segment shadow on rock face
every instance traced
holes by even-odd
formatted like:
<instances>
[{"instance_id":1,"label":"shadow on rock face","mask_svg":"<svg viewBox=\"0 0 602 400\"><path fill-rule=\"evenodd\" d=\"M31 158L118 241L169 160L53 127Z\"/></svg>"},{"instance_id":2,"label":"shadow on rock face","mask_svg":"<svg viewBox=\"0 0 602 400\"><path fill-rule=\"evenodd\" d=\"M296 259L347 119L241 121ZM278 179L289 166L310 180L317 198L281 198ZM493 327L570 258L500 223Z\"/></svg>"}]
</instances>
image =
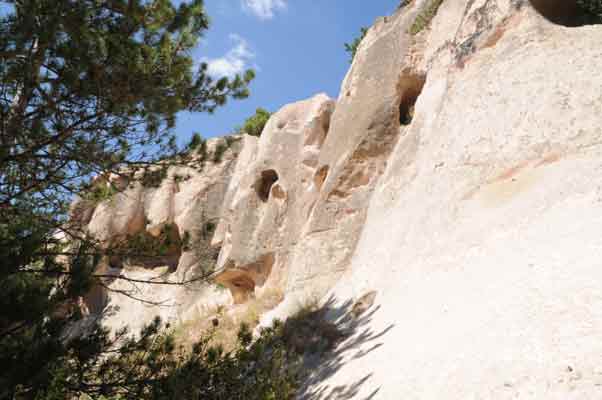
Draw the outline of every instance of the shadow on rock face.
<instances>
[{"instance_id":1,"label":"shadow on rock face","mask_svg":"<svg viewBox=\"0 0 602 400\"><path fill-rule=\"evenodd\" d=\"M365 400L373 399L381 388L370 386L371 371L365 371L365 375L356 381L345 385L332 386L321 384L326 380L336 374L342 366L353 360L361 358L384 345L380 339L395 327L393 323L378 333L368 327L373 317L379 310L380 306L370 306L358 314L358 302L348 301L340 305L335 305L336 301L332 296L318 311L334 324L341 333L341 338L332 349L314 356L308 356L305 360L305 370L310 372L303 383L297 398L303 400L350 400L359 394L361 390L369 393ZM366 296L362 296L358 301L364 305ZM367 296L374 300L373 292Z\"/></svg>"}]
</instances>

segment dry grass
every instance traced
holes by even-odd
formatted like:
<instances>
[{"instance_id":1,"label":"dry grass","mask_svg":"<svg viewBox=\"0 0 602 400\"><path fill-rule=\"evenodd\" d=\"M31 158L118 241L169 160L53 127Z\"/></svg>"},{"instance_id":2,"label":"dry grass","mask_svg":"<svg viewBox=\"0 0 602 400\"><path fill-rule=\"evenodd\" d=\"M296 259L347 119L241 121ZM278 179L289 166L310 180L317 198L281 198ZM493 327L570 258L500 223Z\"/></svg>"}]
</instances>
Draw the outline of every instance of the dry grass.
<instances>
[{"instance_id":1,"label":"dry grass","mask_svg":"<svg viewBox=\"0 0 602 400\"><path fill-rule=\"evenodd\" d=\"M282 292L274 289L265 293L261 297L253 299L244 304L233 306L229 310L224 306L218 306L207 310L194 319L181 324L175 328L174 333L177 342L186 349L190 349L202 336L211 335L210 345L220 346L227 351L234 350L239 343L238 333L243 323L252 330L258 325L261 315L275 307L282 299ZM276 323L279 338L288 350L298 355L311 354L321 354L334 348L344 335L336 324L327 320L325 316L327 309L319 307L317 302L309 302L296 314L290 317L285 321Z\"/></svg>"},{"instance_id":2,"label":"dry grass","mask_svg":"<svg viewBox=\"0 0 602 400\"><path fill-rule=\"evenodd\" d=\"M204 335L212 335L211 344L221 346L226 350L234 349L238 341L237 336L241 324L245 324L251 329L257 326L261 315L273 308L282 301L283 295L280 290L274 289L266 291L261 297L252 299L244 304L233 306L228 310L226 306L216 306L199 313L198 317L181 324L174 329L174 335L177 342L185 348L189 348Z\"/></svg>"},{"instance_id":3,"label":"dry grass","mask_svg":"<svg viewBox=\"0 0 602 400\"><path fill-rule=\"evenodd\" d=\"M409 31L412 35L416 35L429 25L431 21L434 17L443 1L444 0L430 0L428 4L420 12L416 18Z\"/></svg>"}]
</instances>

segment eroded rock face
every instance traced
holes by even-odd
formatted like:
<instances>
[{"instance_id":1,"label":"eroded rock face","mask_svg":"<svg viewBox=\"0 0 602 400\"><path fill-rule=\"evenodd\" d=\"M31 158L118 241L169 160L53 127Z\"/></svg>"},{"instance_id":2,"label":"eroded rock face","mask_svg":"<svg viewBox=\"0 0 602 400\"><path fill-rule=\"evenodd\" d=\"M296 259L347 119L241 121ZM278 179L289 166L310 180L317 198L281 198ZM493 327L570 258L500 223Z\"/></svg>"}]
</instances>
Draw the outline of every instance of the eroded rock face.
<instances>
[{"instance_id":1,"label":"eroded rock face","mask_svg":"<svg viewBox=\"0 0 602 400\"><path fill-rule=\"evenodd\" d=\"M389 156L399 138L405 134L412 109L425 81L425 72L404 63L410 48L410 40L405 31L407 16L399 18L378 20L364 41L363 51L358 54L342 86L336 109L332 117L330 129L318 160L318 169L314 176L314 180L320 188L319 195L308 217L293 255L287 289L294 301L304 303L308 297L321 297L347 268L353 251L362 229L372 191L384 171Z\"/></svg>"},{"instance_id":2,"label":"eroded rock face","mask_svg":"<svg viewBox=\"0 0 602 400\"><path fill-rule=\"evenodd\" d=\"M275 317L282 317L306 302L324 295L346 269L362 228L371 194L399 137L403 136L412 118L414 105L425 81L425 72L403 63L410 51L410 38L404 31L407 17L379 21L365 40L370 46L358 56L343 85L340 97L333 112L332 102L321 96L286 107L271 119L257 146L257 154L251 165L239 162L236 174L244 178L232 181L233 201L224 220L224 241L219 265L225 270L219 279L228 284L238 302L253 292L250 280L262 287L268 277L285 289L285 299L278 309L263 318L266 325Z\"/></svg>"},{"instance_id":3,"label":"eroded rock face","mask_svg":"<svg viewBox=\"0 0 602 400\"><path fill-rule=\"evenodd\" d=\"M241 138L221 138L208 141L205 155L194 151L188 166L174 166L169 168L166 174L146 184L139 182L130 184L119 182L119 177L111 177L114 185L124 190L96 204L92 204L88 201L81 201L72 207L73 218L83 225L88 234L106 244L114 246L122 244L134 255L125 257L114 256L102 260L97 267L97 273L142 280L172 281L177 282L188 280L215 266L220 248L213 248L210 243L221 214L222 205L236 158L241 149ZM130 323L133 317L137 322L134 327L147 323L158 313L168 319L173 318L198 301L212 302L216 299L206 299L199 293L214 292L201 284L194 285L195 292L187 288L156 285L135 284L117 279L105 281L114 292L97 286L84 300L91 313L105 312L107 306L119 307L120 311L105 318L105 324L114 327L123 323ZM215 153L221 145L227 147L219 160L214 160ZM149 307L151 303L157 303L163 307Z\"/></svg>"},{"instance_id":4,"label":"eroded rock face","mask_svg":"<svg viewBox=\"0 0 602 400\"><path fill-rule=\"evenodd\" d=\"M403 398L438 399L494 398L559 399L600 397L602 340L602 236L601 141L602 26L583 26L572 0L444 0L433 20L417 35L408 34L417 16L432 0L415 0L390 17L379 19L363 40L336 103L323 95L286 106L270 119L260 139L244 136L235 167L218 167L197 185L182 184L179 192L167 185L156 193L137 188L115 208L99 205L92 215L80 210L79 219L88 220L96 237L109 238L143 229L152 235L168 221L176 224L181 234L199 219L219 217L212 246L220 249L217 280L227 287L237 305L276 287L284 293L284 301L262 318L262 325L289 315L313 297L353 304L346 315L362 328L337 350L335 360L327 360L303 390L302 398L390 399ZM183 300L183 314L208 301L227 301L208 289ZM198 258L183 251L175 273L185 275ZM148 289L152 298L184 298L169 290ZM130 272L147 277L148 268ZM136 310L148 320L152 312ZM125 322L129 314L116 314Z\"/></svg>"},{"instance_id":5,"label":"eroded rock face","mask_svg":"<svg viewBox=\"0 0 602 400\"><path fill-rule=\"evenodd\" d=\"M242 303L250 296L259 295L268 287L284 287L287 281L292 251L301 237L301 233L320 191L313 178L318 170L319 156L329 131L330 120L334 109L334 102L324 95L318 95L311 99L286 106L270 119L259 140L249 137L245 138L244 149L238 160L236 169L227 194L223 216L214 239L214 244L222 247L217 269L223 271L215 278L231 290L235 303Z\"/></svg>"},{"instance_id":6,"label":"eroded rock face","mask_svg":"<svg viewBox=\"0 0 602 400\"><path fill-rule=\"evenodd\" d=\"M391 151L386 168L374 190L359 242L346 272L329 294L343 301L377 290L372 316L365 324L364 338L337 355L339 370L309 386L307 396L347 393L349 398L492 399L583 399L600 397L602 339L602 271L599 267L602 241L597 232L602 216L600 197L602 73L601 65L602 25L569 27L556 19L555 5L562 9L564 2L538 1L535 10L528 1L481 0L477 1L444 1L429 28L416 36L403 68L427 71L426 81L415 107L414 118ZM415 2L394 19L404 20L427 2ZM357 62L370 52L371 41L362 44Z\"/></svg>"}]
</instances>

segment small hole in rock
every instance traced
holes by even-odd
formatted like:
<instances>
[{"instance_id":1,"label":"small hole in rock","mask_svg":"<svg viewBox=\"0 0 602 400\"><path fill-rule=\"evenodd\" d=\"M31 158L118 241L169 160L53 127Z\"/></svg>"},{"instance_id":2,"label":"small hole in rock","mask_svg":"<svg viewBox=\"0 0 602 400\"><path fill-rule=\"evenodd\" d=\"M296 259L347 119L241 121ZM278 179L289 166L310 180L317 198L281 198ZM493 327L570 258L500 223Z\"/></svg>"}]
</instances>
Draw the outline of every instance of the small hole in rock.
<instances>
[{"instance_id":1,"label":"small hole in rock","mask_svg":"<svg viewBox=\"0 0 602 400\"><path fill-rule=\"evenodd\" d=\"M267 202L269 198L270 192L273 185L277 182L279 178L277 172L272 169L261 172L261 176L255 184L255 189L258 196L263 202Z\"/></svg>"},{"instance_id":2,"label":"small hole in rock","mask_svg":"<svg viewBox=\"0 0 602 400\"><path fill-rule=\"evenodd\" d=\"M324 136L325 138L328 133L330 128L330 115L326 116L328 117L323 118L322 123L322 127L324 134Z\"/></svg>"},{"instance_id":3,"label":"small hole in rock","mask_svg":"<svg viewBox=\"0 0 602 400\"><path fill-rule=\"evenodd\" d=\"M399 121L400 125L405 126L410 125L413 119L415 106L416 101L424 86L426 80L425 76L412 74L404 77L401 81L401 96L399 108Z\"/></svg>"}]
</instances>

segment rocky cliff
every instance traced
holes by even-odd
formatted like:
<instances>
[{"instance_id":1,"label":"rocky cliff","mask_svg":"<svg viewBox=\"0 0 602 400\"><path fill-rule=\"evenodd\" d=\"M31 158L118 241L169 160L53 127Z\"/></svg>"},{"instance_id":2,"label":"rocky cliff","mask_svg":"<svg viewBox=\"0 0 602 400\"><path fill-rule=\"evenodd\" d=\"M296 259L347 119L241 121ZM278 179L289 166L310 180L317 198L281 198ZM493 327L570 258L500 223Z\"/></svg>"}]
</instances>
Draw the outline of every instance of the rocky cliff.
<instances>
[{"instance_id":1,"label":"rocky cliff","mask_svg":"<svg viewBox=\"0 0 602 400\"><path fill-rule=\"evenodd\" d=\"M96 306L118 305L120 309L106 320L112 327L136 317L141 323L157 314L185 321L208 304L223 304L234 309L277 289L282 300L260 318L263 325L287 316L312 299L328 302L332 320L344 319L350 303L370 310L356 321L356 331L314 374L303 391L308 399L464 399L468 398L591 399L602 395L602 238L598 231L602 223L602 68L602 25L584 25L573 0L443 0L415 0L391 16L377 20L362 42L336 102L323 95L283 107L269 121L260 139L246 136L219 162L191 175L188 181L165 180L158 188L133 188L90 210L89 230L100 238L143 232L154 235L169 224L182 238L187 231L194 245L172 253L171 269L161 270L161 279L191 276L211 251L216 248L215 281L229 291L217 290L213 284L199 285L196 292L164 287L138 288L137 296L173 302L162 307L143 305L114 292ZM128 265L117 272L129 276L155 276L160 272L145 265Z\"/></svg>"},{"instance_id":2,"label":"rocky cliff","mask_svg":"<svg viewBox=\"0 0 602 400\"><path fill-rule=\"evenodd\" d=\"M229 296L223 291L194 278L208 275L213 272L220 248L211 246L211 241L220 218L222 206L237 157L242 147L240 137L213 139L190 151L185 160L175 161L167 168L154 168L132 183L118 175L96 180L96 188L114 188L115 193L93 201L89 199L78 200L72 207L72 218L86 226L86 231L103 245L110 246L115 255L103 258L96 267L99 274L125 279L108 278L84 298L85 310L94 315L102 314L105 324L113 328L129 325L135 331L158 315L167 320L182 319L186 312L195 312L196 307L206 308L214 304L228 302ZM194 281L185 286L169 284Z\"/></svg>"}]
</instances>

